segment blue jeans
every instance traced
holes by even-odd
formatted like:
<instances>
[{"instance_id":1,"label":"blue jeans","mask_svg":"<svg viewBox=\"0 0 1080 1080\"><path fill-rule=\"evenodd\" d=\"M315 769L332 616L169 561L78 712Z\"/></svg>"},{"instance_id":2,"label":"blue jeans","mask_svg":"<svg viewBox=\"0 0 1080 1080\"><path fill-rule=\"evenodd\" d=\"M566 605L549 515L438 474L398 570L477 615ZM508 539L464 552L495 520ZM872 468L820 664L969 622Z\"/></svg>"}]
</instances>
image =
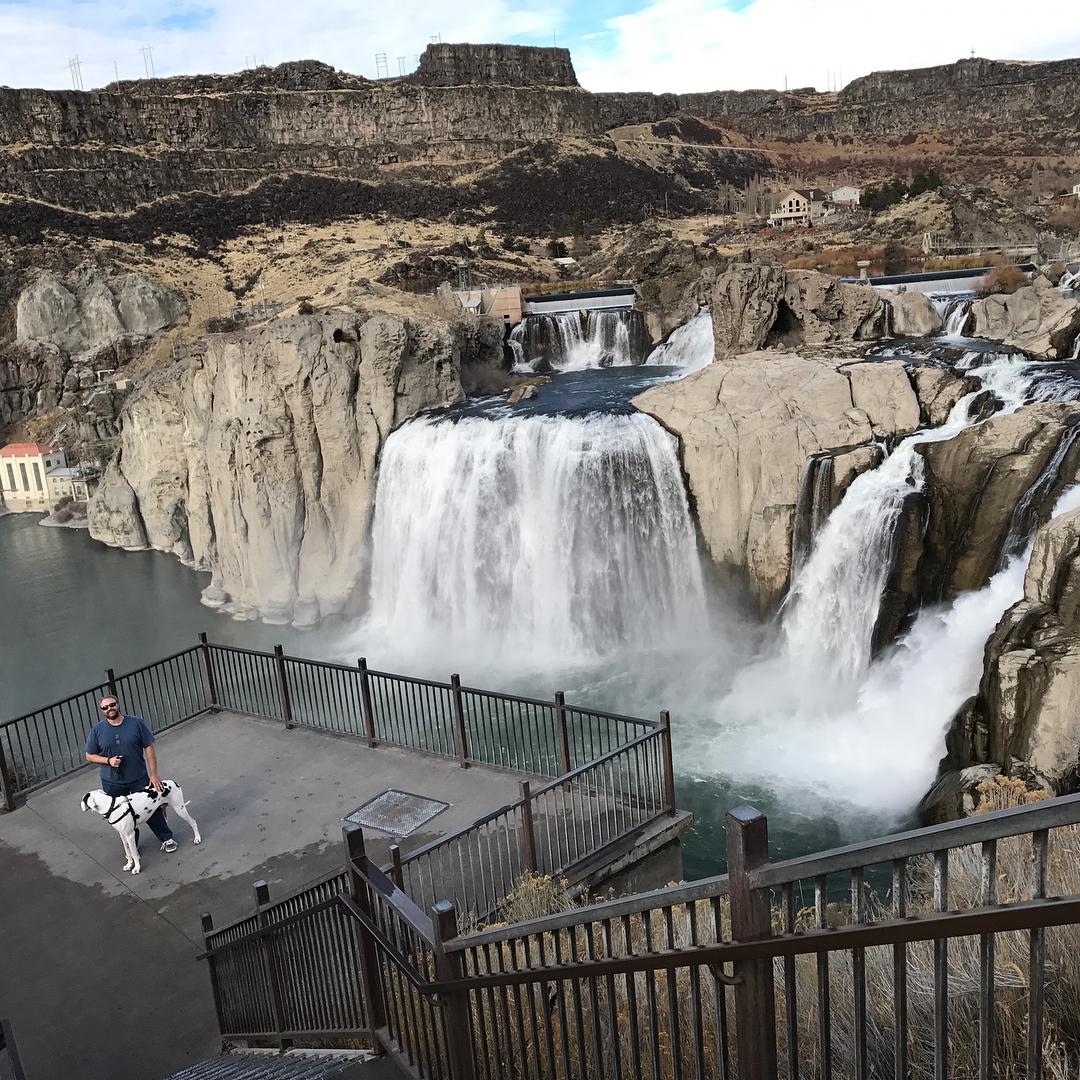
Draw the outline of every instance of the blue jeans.
<instances>
[{"instance_id":1,"label":"blue jeans","mask_svg":"<svg viewBox=\"0 0 1080 1080\"><path fill-rule=\"evenodd\" d=\"M101 781L105 794L112 796L124 796L146 791L150 784L148 776L136 782ZM173 833L166 820L165 806L162 806L145 822L161 843L173 839ZM138 841L138 829L136 829L136 844Z\"/></svg>"}]
</instances>

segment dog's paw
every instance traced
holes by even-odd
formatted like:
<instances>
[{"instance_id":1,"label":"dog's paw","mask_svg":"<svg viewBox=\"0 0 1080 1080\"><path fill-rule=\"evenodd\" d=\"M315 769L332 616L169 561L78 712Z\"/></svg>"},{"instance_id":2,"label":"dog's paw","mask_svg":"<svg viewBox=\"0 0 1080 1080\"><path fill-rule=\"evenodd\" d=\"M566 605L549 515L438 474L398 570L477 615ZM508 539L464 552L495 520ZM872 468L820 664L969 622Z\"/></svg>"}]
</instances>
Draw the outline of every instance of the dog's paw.
<instances>
[{"instance_id":1,"label":"dog's paw","mask_svg":"<svg viewBox=\"0 0 1080 1080\"><path fill-rule=\"evenodd\" d=\"M131 871L133 867L133 862L129 861L124 864L123 869L125 871Z\"/></svg>"},{"instance_id":2,"label":"dog's paw","mask_svg":"<svg viewBox=\"0 0 1080 1080\"><path fill-rule=\"evenodd\" d=\"M132 875L138 875L141 871L141 866L134 866L131 870Z\"/></svg>"},{"instance_id":3,"label":"dog's paw","mask_svg":"<svg viewBox=\"0 0 1080 1080\"><path fill-rule=\"evenodd\" d=\"M198 845L202 843L202 839L201 836L196 836L193 841L195 845Z\"/></svg>"}]
</instances>

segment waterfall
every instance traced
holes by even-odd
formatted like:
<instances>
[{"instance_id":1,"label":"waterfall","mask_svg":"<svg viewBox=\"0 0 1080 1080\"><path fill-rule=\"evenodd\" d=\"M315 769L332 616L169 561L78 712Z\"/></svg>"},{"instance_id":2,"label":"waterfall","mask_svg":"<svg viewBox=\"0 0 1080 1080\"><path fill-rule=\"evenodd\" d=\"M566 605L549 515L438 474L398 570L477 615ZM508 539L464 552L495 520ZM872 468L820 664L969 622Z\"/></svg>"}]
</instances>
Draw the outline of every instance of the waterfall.
<instances>
[{"instance_id":1,"label":"waterfall","mask_svg":"<svg viewBox=\"0 0 1080 1080\"><path fill-rule=\"evenodd\" d=\"M1065 459L1080 437L1080 422L1073 422L1063 433L1055 450L1038 476L1014 507L1010 520L1010 524L998 560L997 569L1002 569L1009 559L1023 550L1036 525L1036 515L1041 505L1057 482Z\"/></svg>"},{"instance_id":2,"label":"waterfall","mask_svg":"<svg viewBox=\"0 0 1080 1080\"><path fill-rule=\"evenodd\" d=\"M640 312L627 309L611 310L580 310L528 315L511 331L509 342L515 356L515 369L519 371L570 371L594 368L640 364L644 355L646 342L643 319Z\"/></svg>"},{"instance_id":3,"label":"waterfall","mask_svg":"<svg viewBox=\"0 0 1080 1080\"><path fill-rule=\"evenodd\" d=\"M806 673L834 672L839 683L852 683L862 677L870 664L873 633L877 621L881 597L893 563L897 526L907 499L924 488L924 462L918 448L924 443L948 440L975 422L970 407L986 388L993 392L1006 410L1013 411L1024 402L1032 379L1026 372L1031 365L1010 357L995 356L988 366L969 368L969 373L981 381L983 389L968 394L955 405L943 426L913 434L902 440L877 468L863 473L854 480L820 532L812 551L794 577L785 606L782 628L785 652L792 663Z\"/></svg>"},{"instance_id":4,"label":"waterfall","mask_svg":"<svg viewBox=\"0 0 1080 1080\"><path fill-rule=\"evenodd\" d=\"M576 418L554 415L501 419L420 417L390 435L380 465L374 524L370 611L364 637L434 657L459 644L475 656L513 656L518 664L575 662L639 650L663 649L706 633L705 589L674 438L646 415L591 414Z\"/></svg>"},{"instance_id":5,"label":"waterfall","mask_svg":"<svg viewBox=\"0 0 1080 1080\"><path fill-rule=\"evenodd\" d=\"M963 336L971 312L972 298L951 299L947 305L943 316L945 324L943 332L944 336L950 338L958 338Z\"/></svg>"},{"instance_id":6,"label":"waterfall","mask_svg":"<svg viewBox=\"0 0 1080 1080\"><path fill-rule=\"evenodd\" d=\"M645 361L646 365L662 365L683 368L689 372L701 369L711 363L714 357L713 325L709 309L705 307L686 323L676 329L665 342L654 348Z\"/></svg>"},{"instance_id":7,"label":"waterfall","mask_svg":"<svg viewBox=\"0 0 1080 1080\"><path fill-rule=\"evenodd\" d=\"M832 509L832 499L834 464L832 454L828 451L809 456L804 463L794 521L792 560L792 575L796 575L810 553L815 539Z\"/></svg>"}]
</instances>

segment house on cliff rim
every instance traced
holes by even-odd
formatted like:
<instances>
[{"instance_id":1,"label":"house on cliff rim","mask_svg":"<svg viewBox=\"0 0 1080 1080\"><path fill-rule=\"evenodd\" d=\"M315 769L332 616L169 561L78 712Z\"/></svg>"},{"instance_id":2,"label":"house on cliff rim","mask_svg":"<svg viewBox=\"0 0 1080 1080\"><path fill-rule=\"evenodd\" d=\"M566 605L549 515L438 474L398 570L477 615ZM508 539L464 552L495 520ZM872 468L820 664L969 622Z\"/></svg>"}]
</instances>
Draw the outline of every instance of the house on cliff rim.
<instances>
[{"instance_id":1,"label":"house on cliff rim","mask_svg":"<svg viewBox=\"0 0 1080 1080\"><path fill-rule=\"evenodd\" d=\"M822 189L812 188L803 190L791 189L782 196L775 210L769 215L768 222L770 226L789 227L811 225L825 218L829 211L826 194Z\"/></svg>"},{"instance_id":2,"label":"house on cliff rim","mask_svg":"<svg viewBox=\"0 0 1080 1080\"><path fill-rule=\"evenodd\" d=\"M860 205L862 192L862 188L850 185L843 185L829 192L828 199L834 205L841 206L854 207Z\"/></svg>"}]
</instances>

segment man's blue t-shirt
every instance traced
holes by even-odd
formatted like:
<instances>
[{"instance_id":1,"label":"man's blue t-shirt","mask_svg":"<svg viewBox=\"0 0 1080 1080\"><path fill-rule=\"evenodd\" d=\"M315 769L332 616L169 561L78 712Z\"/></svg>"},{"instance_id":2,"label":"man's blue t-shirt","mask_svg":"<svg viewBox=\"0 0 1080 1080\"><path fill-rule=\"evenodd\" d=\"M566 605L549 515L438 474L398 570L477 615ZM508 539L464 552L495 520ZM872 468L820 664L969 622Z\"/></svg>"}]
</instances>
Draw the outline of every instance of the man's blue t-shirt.
<instances>
[{"instance_id":1,"label":"man's blue t-shirt","mask_svg":"<svg viewBox=\"0 0 1080 1080\"><path fill-rule=\"evenodd\" d=\"M109 757L122 756L122 761L118 770L106 764L100 765L100 776L102 780L124 783L134 783L143 779L149 780L144 756L145 748L154 743L154 735L141 717L124 714L122 723L114 726L104 719L98 722L90 732L86 744L85 753Z\"/></svg>"}]
</instances>

